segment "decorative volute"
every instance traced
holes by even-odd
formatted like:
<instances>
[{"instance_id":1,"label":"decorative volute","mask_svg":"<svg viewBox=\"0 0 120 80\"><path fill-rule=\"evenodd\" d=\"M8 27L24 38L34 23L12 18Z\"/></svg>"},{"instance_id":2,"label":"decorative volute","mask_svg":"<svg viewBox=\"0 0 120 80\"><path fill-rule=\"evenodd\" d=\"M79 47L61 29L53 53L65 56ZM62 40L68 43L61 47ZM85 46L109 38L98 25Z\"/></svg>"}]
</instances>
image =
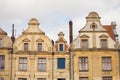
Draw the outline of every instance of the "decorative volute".
<instances>
[{"instance_id":1,"label":"decorative volute","mask_svg":"<svg viewBox=\"0 0 120 80\"><path fill-rule=\"evenodd\" d=\"M27 29L22 33L25 34L38 34L45 35L45 34L41 29L40 31L39 24L39 23L37 19L33 18L29 21L28 25L29 25Z\"/></svg>"}]
</instances>

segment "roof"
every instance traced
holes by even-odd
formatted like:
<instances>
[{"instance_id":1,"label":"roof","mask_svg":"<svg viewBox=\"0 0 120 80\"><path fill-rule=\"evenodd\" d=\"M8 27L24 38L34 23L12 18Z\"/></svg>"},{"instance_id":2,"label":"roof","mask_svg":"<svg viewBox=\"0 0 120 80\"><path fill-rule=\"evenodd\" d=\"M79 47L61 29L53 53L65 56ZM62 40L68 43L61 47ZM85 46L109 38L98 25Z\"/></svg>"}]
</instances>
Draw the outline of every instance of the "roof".
<instances>
[{"instance_id":1,"label":"roof","mask_svg":"<svg viewBox=\"0 0 120 80\"><path fill-rule=\"evenodd\" d=\"M103 26L108 32L108 33L113 40L115 40L114 33L111 25L103 25Z\"/></svg>"},{"instance_id":2,"label":"roof","mask_svg":"<svg viewBox=\"0 0 120 80\"><path fill-rule=\"evenodd\" d=\"M7 33L3 30L0 28L0 35L7 35Z\"/></svg>"}]
</instances>

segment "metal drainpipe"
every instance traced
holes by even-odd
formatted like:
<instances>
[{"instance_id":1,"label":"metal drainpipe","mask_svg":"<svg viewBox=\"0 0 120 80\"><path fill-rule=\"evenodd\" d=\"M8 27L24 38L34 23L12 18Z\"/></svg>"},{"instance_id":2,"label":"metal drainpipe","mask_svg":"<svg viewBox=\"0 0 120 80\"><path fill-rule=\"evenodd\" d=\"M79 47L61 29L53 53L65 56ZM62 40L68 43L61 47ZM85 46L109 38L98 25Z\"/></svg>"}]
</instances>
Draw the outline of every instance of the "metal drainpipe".
<instances>
[{"instance_id":1,"label":"metal drainpipe","mask_svg":"<svg viewBox=\"0 0 120 80\"><path fill-rule=\"evenodd\" d=\"M9 57L11 57L11 61L10 72L10 80L12 80L12 67L13 63L12 65L13 61L13 49L11 47L10 52L11 56Z\"/></svg>"},{"instance_id":2,"label":"metal drainpipe","mask_svg":"<svg viewBox=\"0 0 120 80\"><path fill-rule=\"evenodd\" d=\"M52 80L54 80L54 41L52 39L52 47L53 45L52 50Z\"/></svg>"},{"instance_id":3,"label":"metal drainpipe","mask_svg":"<svg viewBox=\"0 0 120 80\"><path fill-rule=\"evenodd\" d=\"M69 61L70 59L69 64L69 80L72 80L71 77L72 79L71 74L71 49L69 49Z\"/></svg>"},{"instance_id":4,"label":"metal drainpipe","mask_svg":"<svg viewBox=\"0 0 120 80\"><path fill-rule=\"evenodd\" d=\"M119 66L119 80L120 78L120 49L118 47L118 54Z\"/></svg>"},{"instance_id":5,"label":"metal drainpipe","mask_svg":"<svg viewBox=\"0 0 120 80\"><path fill-rule=\"evenodd\" d=\"M12 75L13 77L12 73L13 61L13 45L15 41L14 32L14 24L12 24L12 34L11 38L12 44L12 48L10 50L11 57L11 61L10 72L10 80L12 80Z\"/></svg>"}]
</instances>

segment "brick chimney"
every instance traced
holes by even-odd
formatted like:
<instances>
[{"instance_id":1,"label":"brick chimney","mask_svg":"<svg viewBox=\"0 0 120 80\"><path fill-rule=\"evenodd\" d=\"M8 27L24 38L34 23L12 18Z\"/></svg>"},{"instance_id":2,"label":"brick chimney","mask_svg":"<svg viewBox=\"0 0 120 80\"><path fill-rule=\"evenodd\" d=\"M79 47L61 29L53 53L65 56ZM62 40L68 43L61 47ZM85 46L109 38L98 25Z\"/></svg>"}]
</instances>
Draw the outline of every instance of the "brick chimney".
<instances>
[{"instance_id":1,"label":"brick chimney","mask_svg":"<svg viewBox=\"0 0 120 80\"><path fill-rule=\"evenodd\" d=\"M71 20L69 22L69 44L70 42L70 45L73 40L73 27L72 29L73 24Z\"/></svg>"}]
</instances>

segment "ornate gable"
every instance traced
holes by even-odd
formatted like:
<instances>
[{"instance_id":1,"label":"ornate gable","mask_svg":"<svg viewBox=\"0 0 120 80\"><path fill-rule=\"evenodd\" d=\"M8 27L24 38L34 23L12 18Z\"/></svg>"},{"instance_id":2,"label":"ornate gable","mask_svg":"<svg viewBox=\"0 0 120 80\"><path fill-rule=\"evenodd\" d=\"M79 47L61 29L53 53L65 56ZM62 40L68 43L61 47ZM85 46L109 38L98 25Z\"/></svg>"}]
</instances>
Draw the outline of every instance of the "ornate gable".
<instances>
[{"instance_id":1,"label":"ornate gable","mask_svg":"<svg viewBox=\"0 0 120 80\"><path fill-rule=\"evenodd\" d=\"M104 34L100 36L98 37L100 38L108 38L108 36Z\"/></svg>"},{"instance_id":2,"label":"ornate gable","mask_svg":"<svg viewBox=\"0 0 120 80\"><path fill-rule=\"evenodd\" d=\"M80 38L89 38L89 35L88 37L85 33L84 35L81 35Z\"/></svg>"},{"instance_id":3,"label":"ornate gable","mask_svg":"<svg viewBox=\"0 0 120 80\"><path fill-rule=\"evenodd\" d=\"M29 42L31 41L27 38L26 38L21 41L25 42Z\"/></svg>"},{"instance_id":4,"label":"ornate gable","mask_svg":"<svg viewBox=\"0 0 120 80\"><path fill-rule=\"evenodd\" d=\"M44 42L44 40L40 38L35 41L37 42Z\"/></svg>"}]
</instances>

